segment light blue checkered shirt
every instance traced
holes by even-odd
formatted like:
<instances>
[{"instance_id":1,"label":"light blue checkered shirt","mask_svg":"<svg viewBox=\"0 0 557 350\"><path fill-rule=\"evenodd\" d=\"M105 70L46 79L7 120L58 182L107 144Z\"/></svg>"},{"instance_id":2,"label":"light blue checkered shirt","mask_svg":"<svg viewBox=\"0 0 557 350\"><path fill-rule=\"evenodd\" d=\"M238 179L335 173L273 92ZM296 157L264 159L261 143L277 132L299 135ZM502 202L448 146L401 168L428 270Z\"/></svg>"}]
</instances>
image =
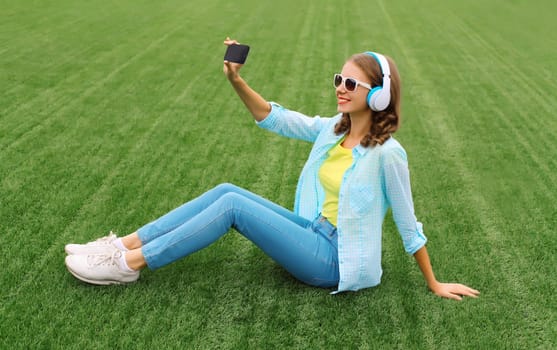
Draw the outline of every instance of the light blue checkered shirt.
<instances>
[{"instance_id":1,"label":"light blue checkered shirt","mask_svg":"<svg viewBox=\"0 0 557 350\"><path fill-rule=\"evenodd\" d=\"M364 148L360 144L353 149L354 162L347 170L343 177L339 194L337 229L340 279L337 292L357 290L378 285L382 274L381 261L381 244L382 224L388 208L392 207L392 213L406 252L413 254L426 244L427 240L423 233L422 224L415 219L406 153L402 146L391 137L382 145ZM337 143L343 135L335 135L334 127L340 119L340 114L332 118L311 117L286 109L275 103L271 103L272 109L269 115L262 121L258 122L259 126L283 136L308 141L314 143L308 159L301 173L297 187L294 208L295 213L310 220L315 219L321 210L325 195L318 177L318 170L327 156L328 150Z\"/></svg>"}]
</instances>

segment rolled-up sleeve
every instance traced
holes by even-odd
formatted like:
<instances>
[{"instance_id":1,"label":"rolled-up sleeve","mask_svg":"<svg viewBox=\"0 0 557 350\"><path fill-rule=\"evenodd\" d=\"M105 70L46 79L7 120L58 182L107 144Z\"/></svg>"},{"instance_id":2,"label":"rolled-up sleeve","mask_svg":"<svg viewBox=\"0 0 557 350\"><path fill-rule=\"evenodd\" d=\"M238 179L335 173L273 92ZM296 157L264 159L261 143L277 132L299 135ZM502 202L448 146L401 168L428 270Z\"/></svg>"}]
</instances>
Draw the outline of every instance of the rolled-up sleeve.
<instances>
[{"instance_id":1,"label":"rolled-up sleeve","mask_svg":"<svg viewBox=\"0 0 557 350\"><path fill-rule=\"evenodd\" d=\"M425 245L427 240L423 232L423 225L415 218L414 208L411 190L408 166L406 153L402 147L391 147L384 150L381 157L385 191L387 199L392 209L393 217L398 230L403 242L405 250L408 254L413 254Z\"/></svg>"},{"instance_id":2,"label":"rolled-up sleeve","mask_svg":"<svg viewBox=\"0 0 557 350\"><path fill-rule=\"evenodd\" d=\"M255 123L260 127L286 137L298 139L310 142L314 142L322 129L327 125L327 121L331 118L323 118L319 116L311 117L305 115L301 113L289 110L276 103L271 102L271 112L261 121Z\"/></svg>"}]
</instances>

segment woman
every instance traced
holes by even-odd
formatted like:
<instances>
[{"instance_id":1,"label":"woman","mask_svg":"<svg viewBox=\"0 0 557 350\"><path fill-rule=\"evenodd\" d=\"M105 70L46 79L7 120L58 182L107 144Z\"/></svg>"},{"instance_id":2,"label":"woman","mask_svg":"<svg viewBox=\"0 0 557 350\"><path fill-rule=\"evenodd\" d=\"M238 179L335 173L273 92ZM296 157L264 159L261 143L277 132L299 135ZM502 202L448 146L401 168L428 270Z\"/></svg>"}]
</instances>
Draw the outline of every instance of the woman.
<instances>
[{"instance_id":1,"label":"woman","mask_svg":"<svg viewBox=\"0 0 557 350\"><path fill-rule=\"evenodd\" d=\"M352 56L344 65L341 73L334 76L339 115L332 118L308 117L268 102L248 86L239 73L242 65L225 61L223 69L225 75L259 126L284 136L314 142L313 148L299 178L293 212L245 190L229 184L220 185L125 237L117 238L114 234L86 244L70 244L66 246L66 266L75 277L86 282L99 285L134 282L139 276L139 271L145 267L156 269L204 248L233 228L250 240L299 280L310 285L322 287L337 287L336 292L353 291L378 285L381 277L381 228L387 209L392 208L393 216L407 252L413 254L430 289L438 296L460 300L465 296L476 297L480 292L461 284L439 283L432 270L421 225L415 219L405 151L391 135L398 129L400 114L400 80L395 64L391 59L376 53L369 52ZM224 45L238 44L235 40L227 38Z\"/></svg>"}]
</instances>

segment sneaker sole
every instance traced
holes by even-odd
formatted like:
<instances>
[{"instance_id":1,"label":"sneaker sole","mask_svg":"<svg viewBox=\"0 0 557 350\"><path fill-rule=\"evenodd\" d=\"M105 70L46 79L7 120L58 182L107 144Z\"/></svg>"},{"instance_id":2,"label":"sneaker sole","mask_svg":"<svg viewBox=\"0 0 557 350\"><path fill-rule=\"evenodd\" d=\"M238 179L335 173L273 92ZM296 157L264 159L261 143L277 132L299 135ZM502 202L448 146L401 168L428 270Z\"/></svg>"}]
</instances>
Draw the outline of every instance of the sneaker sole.
<instances>
[{"instance_id":1,"label":"sneaker sole","mask_svg":"<svg viewBox=\"0 0 557 350\"><path fill-rule=\"evenodd\" d=\"M97 285L114 285L127 284L131 283L136 282L138 278L128 281L103 280L94 280L86 278L80 275L74 271L68 266L66 264L66 266L68 270L73 276L79 280L90 284Z\"/></svg>"}]
</instances>

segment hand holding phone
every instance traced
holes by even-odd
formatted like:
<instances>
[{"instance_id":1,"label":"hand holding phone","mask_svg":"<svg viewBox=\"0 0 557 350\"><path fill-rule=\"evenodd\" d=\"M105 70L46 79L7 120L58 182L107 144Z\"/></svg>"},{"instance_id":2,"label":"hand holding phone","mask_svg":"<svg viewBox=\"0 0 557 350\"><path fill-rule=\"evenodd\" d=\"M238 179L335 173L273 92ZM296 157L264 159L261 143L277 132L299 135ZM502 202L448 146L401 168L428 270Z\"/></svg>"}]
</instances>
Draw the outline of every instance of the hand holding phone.
<instances>
[{"instance_id":1,"label":"hand holding phone","mask_svg":"<svg viewBox=\"0 0 557 350\"><path fill-rule=\"evenodd\" d=\"M230 44L232 45L228 45L224 58L225 61L233 62L235 63L244 64L247 58L249 51L250 47L248 45L238 44Z\"/></svg>"}]
</instances>

